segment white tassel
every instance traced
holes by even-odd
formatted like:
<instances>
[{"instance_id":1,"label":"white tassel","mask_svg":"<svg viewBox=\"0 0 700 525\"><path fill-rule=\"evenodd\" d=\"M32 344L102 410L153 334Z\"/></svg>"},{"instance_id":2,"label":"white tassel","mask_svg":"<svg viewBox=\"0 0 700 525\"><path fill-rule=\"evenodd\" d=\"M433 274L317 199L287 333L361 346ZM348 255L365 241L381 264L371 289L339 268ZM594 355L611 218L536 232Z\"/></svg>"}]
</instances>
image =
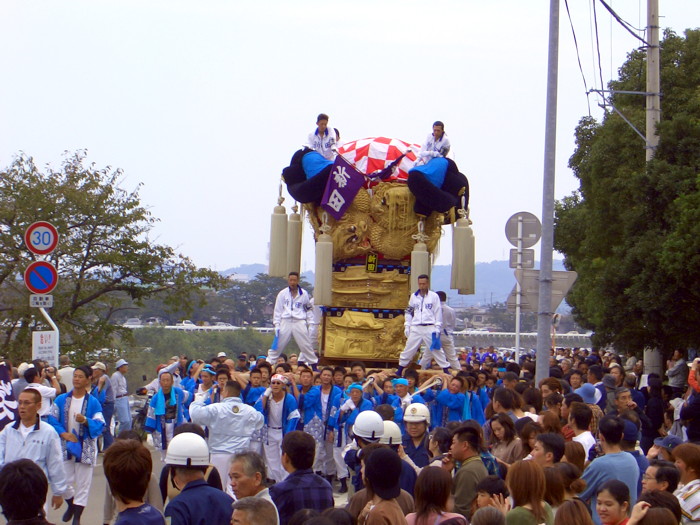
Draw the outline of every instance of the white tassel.
<instances>
[{"instance_id":1,"label":"white tassel","mask_svg":"<svg viewBox=\"0 0 700 525\"><path fill-rule=\"evenodd\" d=\"M458 290L458 293L462 295L470 295L475 293L475 239L468 214L464 209L459 210L460 216L453 230L453 247L451 277L451 287Z\"/></svg>"},{"instance_id":2,"label":"white tassel","mask_svg":"<svg viewBox=\"0 0 700 525\"><path fill-rule=\"evenodd\" d=\"M327 223L327 215L324 211L323 218L323 224L320 228L322 233L318 236L315 247L315 271L314 304L317 306L331 306L332 298L332 280L333 258L333 246L332 237L327 233L330 229Z\"/></svg>"},{"instance_id":3,"label":"white tassel","mask_svg":"<svg viewBox=\"0 0 700 525\"><path fill-rule=\"evenodd\" d=\"M286 210L282 204L284 200L282 196L282 186L280 183L280 194L278 200L278 204L274 209L271 218L271 228L269 252L269 275L273 277L285 277L288 275L287 268L287 217Z\"/></svg>"},{"instance_id":4,"label":"white tassel","mask_svg":"<svg viewBox=\"0 0 700 525\"><path fill-rule=\"evenodd\" d=\"M428 238L424 231L424 223L422 219L418 222L418 233L411 237L416 240L411 255L411 263L410 284L412 293L418 289L418 277L423 274L430 275L430 255L425 242Z\"/></svg>"},{"instance_id":5,"label":"white tassel","mask_svg":"<svg viewBox=\"0 0 700 525\"><path fill-rule=\"evenodd\" d=\"M302 223L301 216L298 212L298 207L296 203L292 208L293 213L289 215L287 227L287 273L292 272L300 273L300 268L302 240Z\"/></svg>"},{"instance_id":6,"label":"white tassel","mask_svg":"<svg viewBox=\"0 0 700 525\"><path fill-rule=\"evenodd\" d=\"M411 253L411 291L414 292L418 289L418 277L423 274L430 275L430 255L427 249L427 245L422 242L417 242L414 247Z\"/></svg>"}]
</instances>

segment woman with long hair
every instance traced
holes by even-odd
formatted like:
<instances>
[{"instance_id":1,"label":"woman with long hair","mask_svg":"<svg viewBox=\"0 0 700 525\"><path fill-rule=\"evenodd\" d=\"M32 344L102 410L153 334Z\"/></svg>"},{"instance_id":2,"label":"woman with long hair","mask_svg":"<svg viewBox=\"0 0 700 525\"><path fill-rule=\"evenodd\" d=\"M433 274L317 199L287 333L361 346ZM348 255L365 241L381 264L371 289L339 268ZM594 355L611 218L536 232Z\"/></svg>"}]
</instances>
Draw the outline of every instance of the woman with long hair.
<instances>
[{"instance_id":1,"label":"woman with long hair","mask_svg":"<svg viewBox=\"0 0 700 525\"><path fill-rule=\"evenodd\" d=\"M461 519L460 523L467 524L466 519L460 514L449 512L453 507L452 494L452 477L450 473L441 467L429 467L422 468L415 485L415 512L407 515L406 520L409 525L429 525L438 524L449 519Z\"/></svg>"},{"instance_id":2,"label":"woman with long hair","mask_svg":"<svg viewBox=\"0 0 700 525\"><path fill-rule=\"evenodd\" d=\"M500 413L489 420L490 430L490 434L491 452L498 460L508 466L515 461L520 459L521 449L520 441L517 436L514 424L511 418L506 414Z\"/></svg>"},{"instance_id":3,"label":"woman with long hair","mask_svg":"<svg viewBox=\"0 0 700 525\"><path fill-rule=\"evenodd\" d=\"M561 422L559 417L554 411L547 410L540 414L539 419L539 423L541 424L544 433L550 433L561 434Z\"/></svg>"},{"instance_id":4,"label":"woman with long hair","mask_svg":"<svg viewBox=\"0 0 700 525\"><path fill-rule=\"evenodd\" d=\"M588 483L581 478L582 470L572 463L563 461L556 464L552 467L558 470L561 477L563 489L564 489L564 500L566 501L574 499L579 499L576 495L584 491Z\"/></svg>"},{"instance_id":5,"label":"woman with long hair","mask_svg":"<svg viewBox=\"0 0 700 525\"><path fill-rule=\"evenodd\" d=\"M537 435L544 432L541 425L533 421L530 421L524 424L519 433L522 451L520 459L524 459L529 458L535 445Z\"/></svg>"},{"instance_id":6,"label":"woman with long hair","mask_svg":"<svg viewBox=\"0 0 700 525\"><path fill-rule=\"evenodd\" d=\"M555 518L554 525L593 525L594 523L591 517L588 507L580 500L571 500L563 502L557 511Z\"/></svg>"},{"instance_id":7,"label":"woman with long hair","mask_svg":"<svg viewBox=\"0 0 700 525\"><path fill-rule=\"evenodd\" d=\"M544 467L545 481L545 487L546 487L544 499L552 508L554 513L556 514L558 508L565 499L565 493L562 474L557 469L553 467Z\"/></svg>"},{"instance_id":8,"label":"woman with long hair","mask_svg":"<svg viewBox=\"0 0 700 525\"><path fill-rule=\"evenodd\" d=\"M544 500L546 488L545 475L541 466L533 461L518 461L509 468L506 478L506 483L511 495L514 507L506 515L506 525L538 525L544 523L548 525L554 525L554 514L551 507Z\"/></svg>"},{"instance_id":9,"label":"woman with long hair","mask_svg":"<svg viewBox=\"0 0 700 525\"><path fill-rule=\"evenodd\" d=\"M625 525L627 524L630 507L630 494L628 486L620 480L609 480L601 485L597 493L596 508L597 513L601 521L602 525Z\"/></svg>"},{"instance_id":10,"label":"woman with long hair","mask_svg":"<svg viewBox=\"0 0 700 525\"><path fill-rule=\"evenodd\" d=\"M586 456L583 445L581 443L574 441L569 441L565 443L564 456L561 461L573 464L581 471L583 472L586 460Z\"/></svg>"}]
</instances>

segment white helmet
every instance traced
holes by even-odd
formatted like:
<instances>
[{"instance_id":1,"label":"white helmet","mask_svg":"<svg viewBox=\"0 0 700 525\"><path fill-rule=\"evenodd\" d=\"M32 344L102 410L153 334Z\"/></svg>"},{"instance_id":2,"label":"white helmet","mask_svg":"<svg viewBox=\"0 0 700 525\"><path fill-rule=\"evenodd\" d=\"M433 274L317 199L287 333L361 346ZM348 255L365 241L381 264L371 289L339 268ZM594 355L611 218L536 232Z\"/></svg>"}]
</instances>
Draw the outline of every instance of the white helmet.
<instances>
[{"instance_id":1,"label":"white helmet","mask_svg":"<svg viewBox=\"0 0 700 525\"><path fill-rule=\"evenodd\" d=\"M428 408L425 404L419 403L412 403L405 409L403 418L405 422L424 422L430 425L430 413Z\"/></svg>"},{"instance_id":2,"label":"white helmet","mask_svg":"<svg viewBox=\"0 0 700 525\"><path fill-rule=\"evenodd\" d=\"M384 428L384 432L382 436L379 441L379 443L389 445L400 445L402 442L402 434L400 428L397 424L392 421L387 421L383 421Z\"/></svg>"},{"instance_id":3,"label":"white helmet","mask_svg":"<svg viewBox=\"0 0 700 525\"><path fill-rule=\"evenodd\" d=\"M172 438L167 448L165 463L172 466L190 467L193 466L208 466L210 462L210 458L208 446L205 440L200 436L194 433L188 432L184 432Z\"/></svg>"},{"instance_id":4,"label":"white helmet","mask_svg":"<svg viewBox=\"0 0 700 525\"><path fill-rule=\"evenodd\" d=\"M368 441L378 441L384 432L384 423L380 415L376 412L372 410L365 410L358 415L353 426L352 431L354 435L362 438Z\"/></svg>"}]
</instances>

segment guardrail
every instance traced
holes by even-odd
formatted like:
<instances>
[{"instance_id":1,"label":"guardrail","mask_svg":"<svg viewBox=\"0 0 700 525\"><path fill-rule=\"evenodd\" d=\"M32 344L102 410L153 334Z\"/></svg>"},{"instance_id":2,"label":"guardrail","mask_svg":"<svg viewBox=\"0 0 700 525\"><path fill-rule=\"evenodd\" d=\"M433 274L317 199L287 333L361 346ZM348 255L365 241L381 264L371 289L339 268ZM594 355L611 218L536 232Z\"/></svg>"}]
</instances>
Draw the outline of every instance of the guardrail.
<instances>
[{"instance_id":1,"label":"guardrail","mask_svg":"<svg viewBox=\"0 0 700 525\"><path fill-rule=\"evenodd\" d=\"M149 328L163 328L167 330L171 330L189 332L220 332L246 330L247 329L254 330L261 333L274 333L274 328L270 327L249 327L227 326L208 326L186 325L170 325L166 326L156 325L122 325L126 328L134 329Z\"/></svg>"},{"instance_id":2,"label":"guardrail","mask_svg":"<svg viewBox=\"0 0 700 525\"><path fill-rule=\"evenodd\" d=\"M501 332L492 332L468 330L453 333L456 346L469 347L473 346L482 347L487 347L489 346L511 348L515 348L515 333ZM592 348L592 342L590 336L585 334L557 334L555 337L555 343L557 347L567 347ZM520 344L521 348L535 348L537 345L537 333L520 333Z\"/></svg>"}]
</instances>

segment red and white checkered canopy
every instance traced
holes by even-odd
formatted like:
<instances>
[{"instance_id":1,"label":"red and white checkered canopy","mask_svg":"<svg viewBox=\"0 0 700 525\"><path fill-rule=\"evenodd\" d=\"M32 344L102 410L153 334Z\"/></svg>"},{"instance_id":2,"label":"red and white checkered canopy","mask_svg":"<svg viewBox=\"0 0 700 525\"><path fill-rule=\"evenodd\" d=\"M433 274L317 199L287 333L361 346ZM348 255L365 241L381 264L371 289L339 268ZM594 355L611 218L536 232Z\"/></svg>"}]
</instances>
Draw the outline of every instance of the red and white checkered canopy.
<instances>
[{"instance_id":1,"label":"red and white checkered canopy","mask_svg":"<svg viewBox=\"0 0 700 525\"><path fill-rule=\"evenodd\" d=\"M414 165L421 146L417 144L411 144L402 140L383 137L370 137L346 143L339 148L339 153L360 172L366 175L382 170L407 151L412 149L401 161L390 178L385 180L407 180L408 172Z\"/></svg>"}]
</instances>

